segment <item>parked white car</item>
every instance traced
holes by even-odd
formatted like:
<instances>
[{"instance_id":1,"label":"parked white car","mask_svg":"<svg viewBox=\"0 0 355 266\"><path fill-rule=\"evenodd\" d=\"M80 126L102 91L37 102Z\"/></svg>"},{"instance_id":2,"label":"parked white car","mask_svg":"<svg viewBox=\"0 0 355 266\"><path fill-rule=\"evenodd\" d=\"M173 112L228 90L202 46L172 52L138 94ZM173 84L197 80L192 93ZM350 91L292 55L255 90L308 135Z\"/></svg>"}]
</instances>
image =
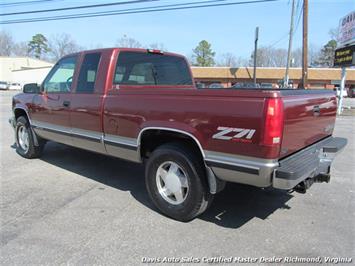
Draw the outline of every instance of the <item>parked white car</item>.
<instances>
[{"instance_id":1,"label":"parked white car","mask_svg":"<svg viewBox=\"0 0 355 266\"><path fill-rule=\"evenodd\" d=\"M208 88L212 88L216 89L220 88L224 88L224 86L222 84L218 83L213 83L209 85Z\"/></svg>"},{"instance_id":2,"label":"parked white car","mask_svg":"<svg viewBox=\"0 0 355 266\"><path fill-rule=\"evenodd\" d=\"M340 95L340 88L337 87L333 90L336 90L336 94L339 99ZM348 97L348 93L346 88L344 88L343 93L343 97Z\"/></svg>"},{"instance_id":3,"label":"parked white car","mask_svg":"<svg viewBox=\"0 0 355 266\"><path fill-rule=\"evenodd\" d=\"M11 83L9 87L10 90L22 90L22 87L20 83Z\"/></svg>"},{"instance_id":4,"label":"parked white car","mask_svg":"<svg viewBox=\"0 0 355 266\"><path fill-rule=\"evenodd\" d=\"M8 83L4 81L0 81L0 90L8 90L9 88Z\"/></svg>"}]
</instances>

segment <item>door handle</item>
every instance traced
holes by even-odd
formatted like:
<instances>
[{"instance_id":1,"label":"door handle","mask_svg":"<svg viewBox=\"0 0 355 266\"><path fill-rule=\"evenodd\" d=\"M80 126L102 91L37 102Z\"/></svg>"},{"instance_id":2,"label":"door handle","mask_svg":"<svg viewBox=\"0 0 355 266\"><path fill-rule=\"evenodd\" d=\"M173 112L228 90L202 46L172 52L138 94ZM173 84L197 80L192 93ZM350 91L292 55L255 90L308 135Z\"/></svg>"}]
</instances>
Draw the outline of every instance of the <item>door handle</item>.
<instances>
[{"instance_id":1,"label":"door handle","mask_svg":"<svg viewBox=\"0 0 355 266\"><path fill-rule=\"evenodd\" d=\"M314 106L313 109L313 115L315 116L319 116L320 114L320 107L318 106Z\"/></svg>"},{"instance_id":2,"label":"door handle","mask_svg":"<svg viewBox=\"0 0 355 266\"><path fill-rule=\"evenodd\" d=\"M63 106L68 107L70 106L70 101L66 101L68 100L64 101L63 102Z\"/></svg>"}]
</instances>

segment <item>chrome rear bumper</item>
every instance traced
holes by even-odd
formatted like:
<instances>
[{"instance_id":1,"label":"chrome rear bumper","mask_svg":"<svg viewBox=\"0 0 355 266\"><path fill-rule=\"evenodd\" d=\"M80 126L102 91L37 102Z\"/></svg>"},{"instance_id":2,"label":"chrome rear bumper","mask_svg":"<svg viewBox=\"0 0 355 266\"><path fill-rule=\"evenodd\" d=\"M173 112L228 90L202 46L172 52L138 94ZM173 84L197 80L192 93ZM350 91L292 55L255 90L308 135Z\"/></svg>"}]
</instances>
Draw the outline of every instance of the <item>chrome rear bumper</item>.
<instances>
[{"instance_id":1,"label":"chrome rear bumper","mask_svg":"<svg viewBox=\"0 0 355 266\"><path fill-rule=\"evenodd\" d=\"M205 161L206 165L210 168L215 176L220 180L251 185L259 187L273 187L278 189L289 190L293 188L306 179L315 177L323 174L328 176L331 164L337 153L345 147L347 140L343 138L328 137L282 160L272 160L214 152L210 151L205 151L206 155Z\"/></svg>"},{"instance_id":2,"label":"chrome rear bumper","mask_svg":"<svg viewBox=\"0 0 355 266\"><path fill-rule=\"evenodd\" d=\"M313 178L320 175L329 175L331 164L335 157L347 144L347 140L343 138L333 137L329 137L319 142L284 159L279 161L280 166L275 169L273 175L272 186L279 189L286 189L284 190L292 189L300 183L308 178Z\"/></svg>"}]
</instances>

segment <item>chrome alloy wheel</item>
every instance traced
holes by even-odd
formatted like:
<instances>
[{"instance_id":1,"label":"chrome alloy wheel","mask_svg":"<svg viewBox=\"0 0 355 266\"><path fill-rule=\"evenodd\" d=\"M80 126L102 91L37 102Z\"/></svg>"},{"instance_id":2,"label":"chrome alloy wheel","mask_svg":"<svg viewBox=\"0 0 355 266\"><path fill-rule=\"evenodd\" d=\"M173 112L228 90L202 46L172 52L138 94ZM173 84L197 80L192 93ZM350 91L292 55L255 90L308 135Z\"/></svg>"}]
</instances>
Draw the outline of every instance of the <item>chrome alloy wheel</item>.
<instances>
[{"instance_id":1,"label":"chrome alloy wheel","mask_svg":"<svg viewBox=\"0 0 355 266\"><path fill-rule=\"evenodd\" d=\"M185 171L176 163L171 161L168 161L161 164L158 168L156 174L156 182L158 190L160 194L167 202L171 204L176 205L183 203L187 197L189 190L187 175Z\"/></svg>"},{"instance_id":2,"label":"chrome alloy wheel","mask_svg":"<svg viewBox=\"0 0 355 266\"><path fill-rule=\"evenodd\" d=\"M18 141L19 144L22 150L25 151L26 154L29 148L29 133L27 128L23 125L21 125L18 129L17 133Z\"/></svg>"}]
</instances>

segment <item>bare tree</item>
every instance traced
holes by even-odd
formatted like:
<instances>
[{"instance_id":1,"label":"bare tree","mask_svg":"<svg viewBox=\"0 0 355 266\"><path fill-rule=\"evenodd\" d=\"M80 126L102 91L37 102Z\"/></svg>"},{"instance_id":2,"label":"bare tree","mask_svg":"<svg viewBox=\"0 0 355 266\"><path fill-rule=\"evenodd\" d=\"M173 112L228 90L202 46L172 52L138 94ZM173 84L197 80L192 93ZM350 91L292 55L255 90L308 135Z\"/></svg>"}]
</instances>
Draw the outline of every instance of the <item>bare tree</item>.
<instances>
[{"instance_id":1,"label":"bare tree","mask_svg":"<svg viewBox=\"0 0 355 266\"><path fill-rule=\"evenodd\" d=\"M320 56L321 52L321 48L320 47L313 44L311 44L308 49L308 52L309 64L314 67L315 66L317 66L317 61Z\"/></svg>"},{"instance_id":2,"label":"bare tree","mask_svg":"<svg viewBox=\"0 0 355 266\"><path fill-rule=\"evenodd\" d=\"M242 57L238 57L231 53L225 53L218 57L217 64L219 66L234 67L247 66L248 64L248 60Z\"/></svg>"},{"instance_id":3,"label":"bare tree","mask_svg":"<svg viewBox=\"0 0 355 266\"><path fill-rule=\"evenodd\" d=\"M12 55L17 56L29 56L29 52L27 43L25 42L18 42L17 44L16 42L12 50Z\"/></svg>"},{"instance_id":4,"label":"bare tree","mask_svg":"<svg viewBox=\"0 0 355 266\"><path fill-rule=\"evenodd\" d=\"M334 40L338 41L339 35L339 27L334 28L330 29L328 33L331 39Z\"/></svg>"},{"instance_id":5,"label":"bare tree","mask_svg":"<svg viewBox=\"0 0 355 266\"><path fill-rule=\"evenodd\" d=\"M302 48L298 48L293 51L292 52L292 56L291 67L301 67L302 65ZM307 50L310 51L310 50L311 49Z\"/></svg>"},{"instance_id":6,"label":"bare tree","mask_svg":"<svg viewBox=\"0 0 355 266\"><path fill-rule=\"evenodd\" d=\"M287 54L287 49L266 47L264 46L265 47L260 47L257 52L257 66L260 67L282 67L286 66ZM254 55L252 53L249 65L253 65L253 57Z\"/></svg>"},{"instance_id":7,"label":"bare tree","mask_svg":"<svg viewBox=\"0 0 355 266\"><path fill-rule=\"evenodd\" d=\"M194 57L192 53L191 53L187 55L186 54L186 58L188 62L192 67L194 63Z\"/></svg>"},{"instance_id":8,"label":"bare tree","mask_svg":"<svg viewBox=\"0 0 355 266\"><path fill-rule=\"evenodd\" d=\"M135 48L141 48L142 46L142 44L138 41L133 38L131 38L126 35L124 35L124 36L118 39L116 43L116 44L118 47Z\"/></svg>"},{"instance_id":9,"label":"bare tree","mask_svg":"<svg viewBox=\"0 0 355 266\"><path fill-rule=\"evenodd\" d=\"M56 61L62 57L68 54L76 52L82 49L69 34L65 33L63 33L53 37L49 40L49 44L50 54L53 60Z\"/></svg>"},{"instance_id":10,"label":"bare tree","mask_svg":"<svg viewBox=\"0 0 355 266\"><path fill-rule=\"evenodd\" d=\"M0 55L3 56L10 56L12 52L13 46L14 48L15 43L12 36L9 32L3 30L1 31L0 32Z\"/></svg>"},{"instance_id":11,"label":"bare tree","mask_svg":"<svg viewBox=\"0 0 355 266\"><path fill-rule=\"evenodd\" d=\"M148 44L148 48L153 49L155 49L163 51L167 51L167 49L164 45L163 43L153 43L149 45Z\"/></svg>"},{"instance_id":12,"label":"bare tree","mask_svg":"<svg viewBox=\"0 0 355 266\"><path fill-rule=\"evenodd\" d=\"M236 56L231 53L223 53L217 60L217 65L220 66L232 67L236 67L237 63L237 59Z\"/></svg>"}]
</instances>

